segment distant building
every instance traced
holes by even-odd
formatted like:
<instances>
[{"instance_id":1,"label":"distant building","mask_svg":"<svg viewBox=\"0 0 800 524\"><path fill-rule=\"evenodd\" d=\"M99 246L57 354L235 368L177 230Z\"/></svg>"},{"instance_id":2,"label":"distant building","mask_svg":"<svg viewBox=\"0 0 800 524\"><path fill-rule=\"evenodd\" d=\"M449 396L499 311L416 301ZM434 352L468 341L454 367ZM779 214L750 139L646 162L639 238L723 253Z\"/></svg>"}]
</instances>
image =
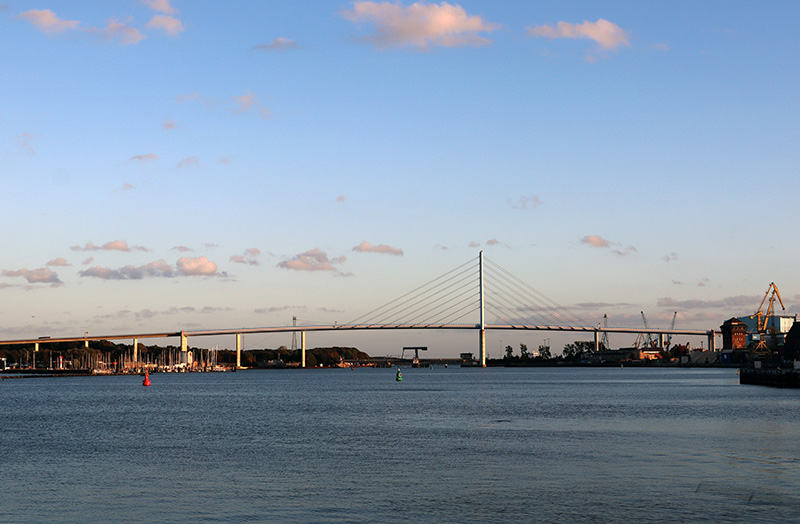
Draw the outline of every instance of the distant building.
<instances>
[{"instance_id":1,"label":"distant building","mask_svg":"<svg viewBox=\"0 0 800 524\"><path fill-rule=\"evenodd\" d=\"M767 337L764 342L773 350L784 344L784 340L786 335L797 320L797 316L779 315L771 315L767 317L766 328ZM754 343L757 344L761 337L758 331L755 317L747 316L744 316L735 318L745 324L746 328L747 338L746 347Z\"/></svg>"},{"instance_id":2,"label":"distant building","mask_svg":"<svg viewBox=\"0 0 800 524\"><path fill-rule=\"evenodd\" d=\"M725 321L720 328L722 335L723 349L745 349L748 344L748 336L747 338L748 326L740 319L736 318L732 318ZM753 328L755 328L755 324L753 324Z\"/></svg>"}]
</instances>

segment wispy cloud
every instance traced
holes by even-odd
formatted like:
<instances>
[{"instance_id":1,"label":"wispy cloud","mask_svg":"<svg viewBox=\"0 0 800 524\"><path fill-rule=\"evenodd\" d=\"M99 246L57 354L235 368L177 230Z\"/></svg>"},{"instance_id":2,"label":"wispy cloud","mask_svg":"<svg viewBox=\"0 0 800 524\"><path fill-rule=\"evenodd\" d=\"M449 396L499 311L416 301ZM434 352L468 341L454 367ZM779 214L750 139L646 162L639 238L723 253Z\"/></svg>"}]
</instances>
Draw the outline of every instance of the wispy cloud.
<instances>
[{"instance_id":1,"label":"wispy cloud","mask_svg":"<svg viewBox=\"0 0 800 524\"><path fill-rule=\"evenodd\" d=\"M123 183L122 188L121 186L120 191L126 191L133 190L137 189L132 185L128 183Z\"/></svg>"},{"instance_id":2,"label":"wispy cloud","mask_svg":"<svg viewBox=\"0 0 800 524\"><path fill-rule=\"evenodd\" d=\"M609 249L613 246L621 246L611 250L612 253L619 256L626 256L637 252L637 247L630 245L623 247L618 243L610 241L598 235L588 235L580 239L580 243L587 245L594 248Z\"/></svg>"},{"instance_id":3,"label":"wispy cloud","mask_svg":"<svg viewBox=\"0 0 800 524\"><path fill-rule=\"evenodd\" d=\"M177 36L184 31L184 26L180 20L171 16L165 15L155 15L148 23L146 27L149 28L162 30L170 36Z\"/></svg>"},{"instance_id":4,"label":"wispy cloud","mask_svg":"<svg viewBox=\"0 0 800 524\"><path fill-rule=\"evenodd\" d=\"M126 22L122 22L113 18L108 21L106 27L99 29L89 29L88 32L96 34L109 41L116 41L124 45L134 45L147 37L137 29Z\"/></svg>"},{"instance_id":5,"label":"wispy cloud","mask_svg":"<svg viewBox=\"0 0 800 524\"><path fill-rule=\"evenodd\" d=\"M142 0L141 3L145 5L151 9L158 12L169 15L177 13L177 9L176 9L170 5L170 0Z\"/></svg>"},{"instance_id":6,"label":"wispy cloud","mask_svg":"<svg viewBox=\"0 0 800 524\"><path fill-rule=\"evenodd\" d=\"M180 245L172 248L170 249L173 250L181 252L190 252L194 250L190 248L185 246Z\"/></svg>"},{"instance_id":7,"label":"wispy cloud","mask_svg":"<svg viewBox=\"0 0 800 524\"><path fill-rule=\"evenodd\" d=\"M383 244L373 245L366 241L364 241L351 249L354 251L365 253L374 253L387 254L399 256L403 256L403 251L402 249Z\"/></svg>"},{"instance_id":8,"label":"wispy cloud","mask_svg":"<svg viewBox=\"0 0 800 524\"><path fill-rule=\"evenodd\" d=\"M491 40L481 35L500 29L500 24L486 22L482 17L468 14L460 5L443 2L439 4L427 4L419 1L407 7L398 3L365 1L355 1L351 11L345 11L342 16L349 21L372 23L376 33L360 37L359 40L370 43L381 49L389 47L408 47L427 50L433 47L447 47L480 46L490 44Z\"/></svg>"},{"instance_id":9,"label":"wispy cloud","mask_svg":"<svg viewBox=\"0 0 800 524\"><path fill-rule=\"evenodd\" d=\"M162 124L162 128L166 131L170 131L174 130L178 128L177 124L174 121L170 120L165 120Z\"/></svg>"},{"instance_id":10,"label":"wispy cloud","mask_svg":"<svg viewBox=\"0 0 800 524\"><path fill-rule=\"evenodd\" d=\"M345 196L341 195L340 195L336 198L336 202L341 203L345 202L346 200Z\"/></svg>"},{"instance_id":11,"label":"wispy cloud","mask_svg":"<svg viewBox=\"0 0 800 524\"><path fill-rule=\"evenodd\" d=\"M503 246L507 248L508 248L512 247L510 245L504 242L502 242L496 239L488 239L486 243L487 246Z\"/></svg>"},{"instance_id":12,"label":"wispy cloud","mask_svg":"<svg viewBox=\"0 0 800 524\"><path fill-rule=\"evenodd\" d=\"M537 196L522 196L515 202L510 199L506 202L514 209L518 209L523 210L535 208L541 206L543 203L541 199Z\"/></svg>"},{"instance_id":13,"label":"wispy cloud","mask_svg":"<svg viewBox=\"0 0 800 524\"><path fill-rule=\"evenodd\" d=\"M12 278L17 277L22 277L30 284L45 283L57 287L63 285L63 284L56 273L48 268L44 267L30 270L24 268L17 270L3 270L2 273L3 276Z\"/></svg>"},{"instance_id":14,"label":"wispy cloud","mask_svg":"<svg viewBox=\"0 0 800 524\"><path fill-rule=\"evenodd\" d=\"M671 253L662 257L662 258L665 262L669 262L674 261L678 259L678 256L676 252L671 252Z\"/></svg>"},{"instance_id":15,"label":"wispy cloud","mask_svg":"<svg viewBox=\"0 0 800 524\"><path fill-rule=\"evenodd\" d=\"M46 266L57 267L61 267L70 266L69 262L66 259L62 258L55 258L57 259L53 259L46 263Z\"/></svg>"},{"instance_id":16,"label":"wispy cloud","mask_svg":"<svg viewBox=\"0 0 800 524\"><path fill-rule=\"evenodd\" d=\"M35 157L37 154L36 150L32 147L32 141L40 137L37 135L33 135L27 132L23 133L15 136L14 140L15 140L18 150L19 150Z\"/></svg>"},{"instance_id":17,"label":"wispy cloud","mask_svg":"<svg viewBox=\"0 0 800 524\"><path fill-rule=\"evenodd\" d=\"M121 252L140 251L146 252L150 250L143 246L130 246L124 241L115 240L106 243L101 246L94 245L92 242L88 242L82 247L78 245L72 246L70 249L74 251L123 251Z\"/></svg>"},{"instance_id":18,"label":"wispy cloud","mask_svg":"<svg viewBox=\"0 0 800 524\"><path fill-rule=\"evenodd\" d=\"M337 257L329 259L327 253L318 248L314 248L303 253L296 255L289 260L285 260L277 264L277 266L284 269L300 271L338 271L334 264L338 265L346 261L345 257Z\"/></svg>"},{"instance_id":19,"label":"wispy cloud","mask_svg":"<svg viewBox=\"0 0 800 524\"><path fill-rule=\"evenodd\" d=\"M270 110L266 107L260 104L255 95L251 92L248 91L241 95L232 96L231 99L233 101L234 105L232 112L239 114L247 113L253 111L257 111L260 117L264 119L268 119L272 117Z\"/></svg>"},{"instance_id":20,"label":"wispy cloud","mask_svg":"<svg viewBox=\"0 0 800 524\"><path fill-rule=\"evenodd\" d=\"M195 156L185 158L181 159L176 166L178 168L182 168L190 166L195 166L199 165L199 159Z\"/></svg>"},{"instance_id":21,"label":"wispy cloud","mask_svg":"<svg viewBox=\"0 0 800 524\"><path fill-rule=\"evenodd\" d=\"M755 308L762 298L757 296L738 295L738 296L727 297L716 300L702 300L698 299L676 300L669 297L663 297L658 299L657 304L660 307L665 307L683 309L712 308L718 309L723 308L745 308L749 306Z\"/></svg>"},{"instance_id":22,"label":"wispy cloud","mask_svg":"<svg viewBox=\"0 0 800 524\"><path fill-rule=\"evenodd\" d=\"M76 20L65 20L61 19L52 11L48 9L42 10L38 10L34 9L21 13L18 18L29 22L43 32L49 34L55 34L77 28L80 22Z\"/></svg>"},{"instance_id":23,"label":"wispy cloud","mask_svg":"<svg viewBox=\"0 0 800 524\"><path fill-rule=\"evenodd\" d=\"M602 50L614 50L621 46L630 46L628 33L623 30L617 25L604 19L599 19L595 22L584 21L581 25L560 21L555 26L549 25L542 25L528 28L527 34L532 37L542 37L551 39L589 39L597 43Z\"/></svg>"},{"instance_id":24,"label":"wispy cloud","mask_svg":"<svg viewBox=\"0 0 800 524\"><path fill-rule=\"evenodd\" d=\"M552 39L588 39L597 43L597 49L585 54L585 59L590 62L596 61L599 57L599 53L607 51L615 51L621 46L630 46L628 33L615 24L603 19L599 19L595 22L584 21L581 25L561 21L556 26L548 25L542 25L528 28L527 37L542 37Z\"/></svg>"},{"instance_id":25,"label":"wispy cloud","mask_svg":"<svg viewBox=\"0 0 800 524\"><path fill-rule=\"evenodd\" d=\"M137 162L142 164L152 162L158 160L158 155L154 153L150 153L142 155L135 155L128 159L129 162Z\"/></svg>"},{"instance_id":26,"label":"wispy cloud","mask_svg":"<svg viewBox=\"0 0 800 524\"><path fill-rule=\"evenodd\" d=\"M300 47L295 41L288 38L278 37L268 44L263 44L255 46L255 49L259 50L270 51L284 51L297 49Z\"/></svg>"},{"instance_id":27,"label":"wispy cloud","mask_svg":"<svg viewBox=\"0 0 800 524\"><path fill-rule=\"evenodd\" d=\"M234 255L230 257L230 261L235 263L253 265L259 265L260 263L257 257L262 253L258 248L250 248L244 251L244 255Z\"/></svg>"}]
</instances>

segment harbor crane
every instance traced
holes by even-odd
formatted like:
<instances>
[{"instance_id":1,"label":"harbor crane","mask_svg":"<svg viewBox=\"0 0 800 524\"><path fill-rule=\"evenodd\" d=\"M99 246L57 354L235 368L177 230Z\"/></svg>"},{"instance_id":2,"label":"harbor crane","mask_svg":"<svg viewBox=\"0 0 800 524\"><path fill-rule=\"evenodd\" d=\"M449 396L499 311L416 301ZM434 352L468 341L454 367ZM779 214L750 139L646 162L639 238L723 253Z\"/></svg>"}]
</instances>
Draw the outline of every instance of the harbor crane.
<instances>
[{"instance_id":1,"label":"harbor crane","mask_svg":"<svg viewBox=\"0 0 800 524\"><path fill-rule=\"evenodd\" d=\"M768 326L770 317L773 313L775 297L777 297L783 311L786 311L778 289L774 282L771 282L758 309L749 319L756 319L756 331L759 336L759 340L755 350L767 350L767 345L765 340L767 333L774 334L775 330L774 326ZM765 303L769 302L766 312L763 311Z\"/></svg>"}]
</instances>

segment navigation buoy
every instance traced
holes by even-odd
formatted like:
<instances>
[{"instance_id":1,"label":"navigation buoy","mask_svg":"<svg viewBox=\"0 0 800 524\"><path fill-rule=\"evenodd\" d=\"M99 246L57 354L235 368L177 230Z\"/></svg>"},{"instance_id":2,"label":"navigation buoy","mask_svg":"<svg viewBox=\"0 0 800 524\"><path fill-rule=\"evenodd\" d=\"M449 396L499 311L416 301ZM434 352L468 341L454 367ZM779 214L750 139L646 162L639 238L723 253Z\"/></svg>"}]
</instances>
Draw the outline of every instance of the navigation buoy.
<instances>
[{"instance_id":1,"label":"navigation buoy","mask_svg":"<svg viewBox=\"0 0 800 524\"><path fill-rule=\"evenodd\" d=\"M398 369L396 373L396 381L402 381L402 375L399 368Z\"/></svg>"},{"instance_id":2,"label":"navigation buoy","mask_svg":"<svg viewBox=\"0 0 800 524\"><path fill-rule=\"evenodd\" d=\"M145 386L150 386L151 384L151 382L149 378L149 373L147 372L146 371L145 376L142 385Z\"/></svg>"}]
</instances>

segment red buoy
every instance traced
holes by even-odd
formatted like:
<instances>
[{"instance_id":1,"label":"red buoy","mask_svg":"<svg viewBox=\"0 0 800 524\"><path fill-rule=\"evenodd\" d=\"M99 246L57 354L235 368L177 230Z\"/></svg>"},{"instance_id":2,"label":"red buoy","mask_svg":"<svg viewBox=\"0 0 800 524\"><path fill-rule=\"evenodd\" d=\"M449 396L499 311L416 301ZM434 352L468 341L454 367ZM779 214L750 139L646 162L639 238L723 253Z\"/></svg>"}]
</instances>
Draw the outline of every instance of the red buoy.
<instances>
[{"instance_id":1,"label":"red buoy","mask_svg":"<svg viewBox=\"0 0 800 524\"><path fill-rule=\"evenodd\" d=\"M145 375L145 377L143 381L143 386L149 386L151 385L151 381L150 381L148 372L146 372Z\"/></svg>"}]
</instances>

